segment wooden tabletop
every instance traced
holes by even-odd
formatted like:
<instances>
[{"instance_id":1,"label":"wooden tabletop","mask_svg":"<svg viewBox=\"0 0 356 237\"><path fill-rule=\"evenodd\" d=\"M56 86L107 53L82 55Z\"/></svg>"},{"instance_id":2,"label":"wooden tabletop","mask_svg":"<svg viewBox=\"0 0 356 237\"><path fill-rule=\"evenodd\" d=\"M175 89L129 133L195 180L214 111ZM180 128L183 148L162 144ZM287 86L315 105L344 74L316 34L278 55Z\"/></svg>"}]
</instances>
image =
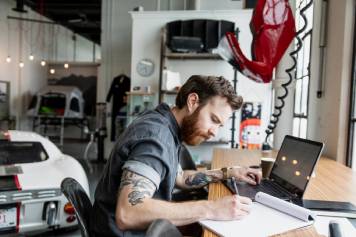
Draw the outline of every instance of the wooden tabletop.
<instances>
[{"instance_id":1,"label":"wooden tabletop","mask_svg":"<svg viewBox=\"0 0 356 237\"><path fill-rule=\"evenodd\" d=\"M349 168L343 165L325 157L322 157L318 162L316 167L315 176L311 178L304 197L306 199L338 201L345 201L350 202L356 205L356 172L354 172ZM256 165L260 164L261 151L257 150L225 149L218 148L214 150L212 164L212 169L237 165L244 166ZM227 195L231 195L231 193L222 183L214 183L209 185L209 200L213 200ZM288 237L298 237L304 236L319 237L313 226L291 231L283 234L275 235L273 236ZM203 235L205 237L215 237L217 236L205 228Z\"/></svg>"}]
</instances>

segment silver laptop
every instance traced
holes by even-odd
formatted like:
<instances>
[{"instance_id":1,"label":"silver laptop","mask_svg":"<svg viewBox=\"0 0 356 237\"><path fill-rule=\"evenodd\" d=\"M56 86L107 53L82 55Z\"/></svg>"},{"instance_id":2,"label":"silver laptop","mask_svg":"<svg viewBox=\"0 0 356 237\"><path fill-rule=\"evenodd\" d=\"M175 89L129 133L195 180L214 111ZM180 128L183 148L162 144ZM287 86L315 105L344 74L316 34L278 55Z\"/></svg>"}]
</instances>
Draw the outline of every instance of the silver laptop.
<instances>
[{"instance_id":1,"label":"silver laptop","mask_svg":"<svg viewBox=\"0 0 356 237\"><path fill-rule=\"evenodd\" d=\"M255 186L240 182L237 183L239 195L248 197L254 199L256 193L260 191L264 192L282 199L298 203L301 201L310 179L316 164L321 155L324 145L323 143L286 135L283 142L271 171L270 178L268 179L263 179L260 184ZM234 190L231 184L231 179L224 182L230 190Z\"/></svg>"}]
</instances>

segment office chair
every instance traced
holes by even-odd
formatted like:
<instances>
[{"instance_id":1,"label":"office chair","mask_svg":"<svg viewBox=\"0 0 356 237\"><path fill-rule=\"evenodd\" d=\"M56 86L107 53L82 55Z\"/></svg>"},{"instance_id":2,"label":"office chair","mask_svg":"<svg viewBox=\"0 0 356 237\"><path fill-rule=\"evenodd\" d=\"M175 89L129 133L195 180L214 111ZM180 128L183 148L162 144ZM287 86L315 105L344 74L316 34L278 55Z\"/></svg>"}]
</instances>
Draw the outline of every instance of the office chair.
<instances>
[{"instance_id":1,"label":"office chair","mask_svg":"<svg viewBox=\"0 0 356 237\"><path fill-rule=\"evenodd\" d=\"M196 166L188 149L183 145L182 144L180 151L179 158L179 162L183 170L197 170Z\"/></svg>"},{"instance_id":2,"label":"office chair","mask_svg":"<svg viewBox=\"0 0 356 237\"><path fill-rule=\"evenodd\" d=\"M208 191L203 188L199 189L189 190L185 190L175 189L172 194L172 200L177 201L201 200L206 199L207 199L208 195ZM183 145L182 144L180 151L179 158L179 162L183 170L197 170L196 166L188 149Z\"/></svg>"},{"instance_id":3,"label":"office chair","mask_svg":"<svg viewBox=\"0 0 356 237\"><path fill-rule=\"evenodd\" d=\"M183 236L177 228L176 226L175 226L169 221L165 219L158 219L154 221L153 221L147 230L146 233L145 237L183 237Z\"/></svg>"},{"instance_id":4,"label":"office chair","mask_svg":"<svg viewBox=\"0 0 356 237\"><path fill-rule=\"evenodd\" d=\"M81 231L82 237L92 237L89 230L90 222L90 215L93 208L90 200L86 193L82 187L75 179L71 178L65 178L61 184L61 191L72 205L73 205L78 222Z\"/></svg>"}]
</instances>

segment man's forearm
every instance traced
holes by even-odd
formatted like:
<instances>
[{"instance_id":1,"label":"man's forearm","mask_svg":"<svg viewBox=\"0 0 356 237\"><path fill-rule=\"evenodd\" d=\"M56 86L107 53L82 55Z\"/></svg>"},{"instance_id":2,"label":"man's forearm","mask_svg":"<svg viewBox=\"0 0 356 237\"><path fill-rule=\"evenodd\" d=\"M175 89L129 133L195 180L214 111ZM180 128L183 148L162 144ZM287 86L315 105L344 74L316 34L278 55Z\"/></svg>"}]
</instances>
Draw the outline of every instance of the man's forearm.
<instances>
[{"instance_id":1,"label":"man's forearm","mask_svg":"<svg viewBox=\"0 0 356 237\"><path fill-rule=\"evenodd\" d=\"M170 221L177 226L185 225L193 223L203 219L210 219L212 215L211 207L212 206L208 204L212 201L195 201L180 203L176 203L158 200L149 198L145 198L142 203L138 205L132 206L127 209L127 211L123 210L117 214L121 213L121 216L116 216L116 219L122 220L122 223L118 223L121 230L122 229L143 229L147 228L152 221L159 219L166 219ZM124 203L120 206L123 207Z\"/></svg>"},{"instance_id":2,"label":"man's forearm","mask_svg":"<svg viewBox=\"0 0 356 237\"><path fill-rule=\"evenodd\" d=\"M214 169L216 170L195 171L182 171L182 172L178 178L177 176L177 187L184 189L194 189L203 187L210 183L217 182L223 179L223 172L219 169Z\"/></svg>"},{"instance_id":3,"label":"man's forearm","mask_svg":"<svg viewBox=\"0 0 356 237\"><path fill-rule=\"evenodd\" d=\"M203 219L222 220L229 220L242 218L250 211L247 206L252 201L246 198L237 196L228 196L218 200L210 201L205 200L179 203L157 200L153 198L155 187L154 183L145 177L126 170L125 169L122 176L118 194L118 198L115 215L116 223L120 230L137 229L145 229L153 221L157 219L166 219L170 221L175 225L184 225L196 222ZM222 178L222 171L213 171L196 172L186 173L192 180L186 182L193 182L194 178L203 174L207 176L213 176L217 180Z\"/></svg>"}]
</instances>

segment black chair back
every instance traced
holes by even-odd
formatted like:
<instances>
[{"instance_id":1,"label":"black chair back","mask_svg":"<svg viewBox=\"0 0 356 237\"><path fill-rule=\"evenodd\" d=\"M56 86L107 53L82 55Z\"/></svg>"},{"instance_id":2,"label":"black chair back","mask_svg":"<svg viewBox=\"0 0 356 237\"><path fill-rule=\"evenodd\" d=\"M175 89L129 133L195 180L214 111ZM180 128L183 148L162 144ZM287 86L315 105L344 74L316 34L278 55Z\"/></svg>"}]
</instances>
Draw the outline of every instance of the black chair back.
<instances>
[{"instance_id":1,"label":"black chair back","mask_svg":"<svg viewBox=\"0 0 356 237\"><path fill-rule=\"evenodd\" d=\"M61 191L72 205L73 205L80 229L83 237L91 237L89 229L90 223L90 217L93 208L90 200L86 193L82 187L75 179L71 178L65 178L61 184Z\"/></svg>"},{"instance_id":2,"label":"black chair back","mask_svg":"<svg viewBox=\"0 0 356 237\"><path fill-rule=\"evenodd\" d=\"M188 149L183 145L182 144L180 151L179 158L179 162L183 170L197 170L196 166Z\"/></svg>"},{"instance_id":3,"label":"black chair back","mask_svg":"<svg viewBox=\"0 0 356 237\"><path fill-rule=\"evenodd\" d=\"M165 219L158 219L154 221L153 221L147 230L146 233L145 237L183 237L183 236L177 228L177 227L172 224L172 223Z\"/></svg>"}]
</instances>

